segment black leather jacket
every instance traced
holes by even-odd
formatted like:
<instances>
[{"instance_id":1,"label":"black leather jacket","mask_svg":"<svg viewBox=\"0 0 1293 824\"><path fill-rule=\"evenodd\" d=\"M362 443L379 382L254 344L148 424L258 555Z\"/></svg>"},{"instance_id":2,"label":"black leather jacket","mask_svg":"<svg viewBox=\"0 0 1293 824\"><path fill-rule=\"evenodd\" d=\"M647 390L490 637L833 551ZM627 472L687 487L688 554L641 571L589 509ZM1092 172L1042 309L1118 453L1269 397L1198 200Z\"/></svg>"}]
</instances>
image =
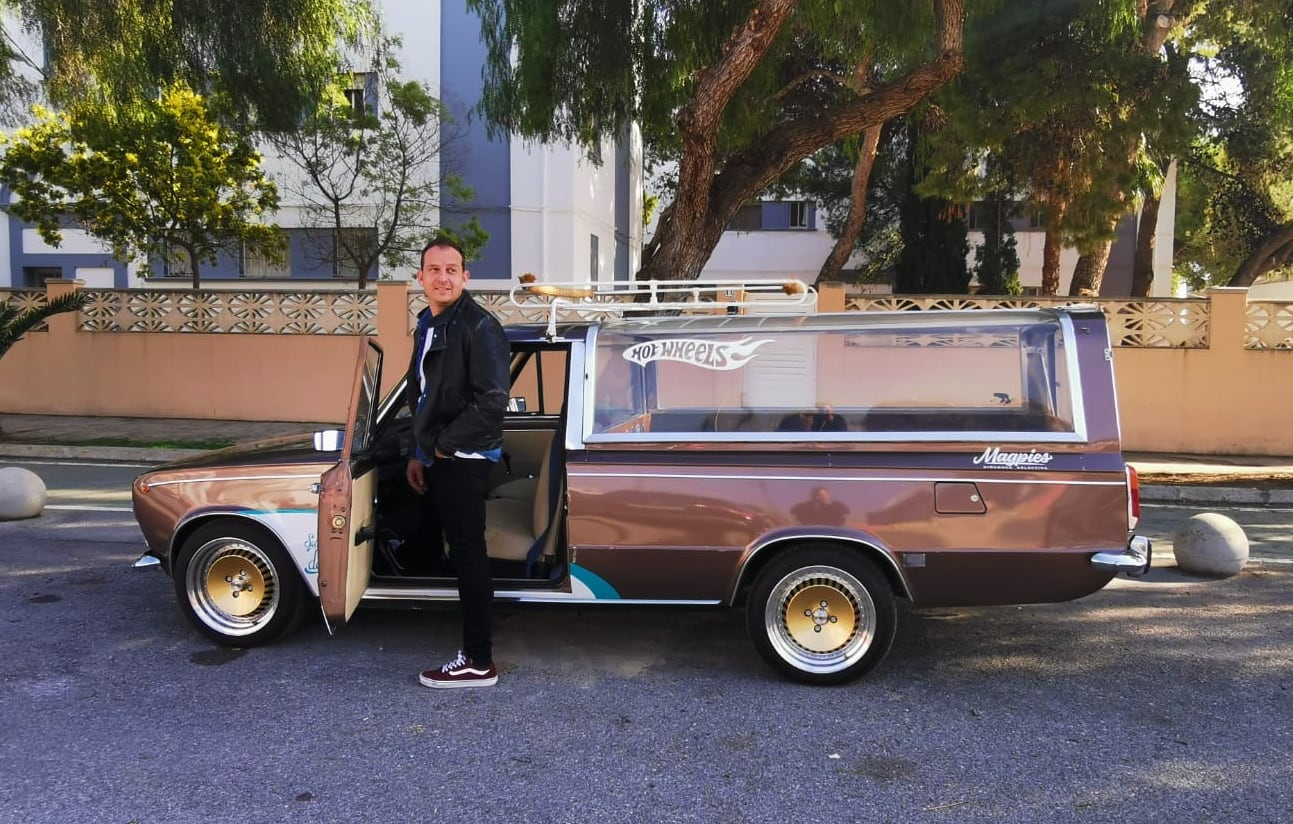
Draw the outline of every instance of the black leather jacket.
<instances>
[{"instance_id":1,"label":"black leather jacket","mask_svg":"<svg viewBox=\"0 0 1293 824\"><path fill-rule=\"evenodd\" d=\"M436 335L421 367L427 379L426 401L421 400L417 361L422 351L430 309L419 314L419 330L415 337L406 390L406 399L413 417L413 435L424 456L429 458L436 451L449 456L457 452L483 452L501 447L503 423L509 394L509 342L499 321L465 291L448 311L443 326L436 325ZM415 454L410 443L406 453L411 457Z\"/></svg>"}]
</instances>

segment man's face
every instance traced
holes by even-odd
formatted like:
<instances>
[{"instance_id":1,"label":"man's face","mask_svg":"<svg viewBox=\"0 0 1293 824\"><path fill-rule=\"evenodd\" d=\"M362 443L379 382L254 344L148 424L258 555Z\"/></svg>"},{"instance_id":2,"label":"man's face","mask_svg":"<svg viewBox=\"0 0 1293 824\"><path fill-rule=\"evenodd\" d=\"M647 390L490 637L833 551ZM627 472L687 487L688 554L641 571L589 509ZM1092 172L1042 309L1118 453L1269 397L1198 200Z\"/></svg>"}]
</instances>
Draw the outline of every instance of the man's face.
<instances>
[{"instance_id":1,"label":"man's face","mask_svg":"<svg viewBox=\"0 0 1293 824\"><path fill-rule=\"evenodd\" d=\"M422 265L416 276L417 281L422 287L433 315L437 314L452 305L460 296L470 276L459 253L451 247L436 246L426 250L423 256Z\"/></svg>"}]
</instances>

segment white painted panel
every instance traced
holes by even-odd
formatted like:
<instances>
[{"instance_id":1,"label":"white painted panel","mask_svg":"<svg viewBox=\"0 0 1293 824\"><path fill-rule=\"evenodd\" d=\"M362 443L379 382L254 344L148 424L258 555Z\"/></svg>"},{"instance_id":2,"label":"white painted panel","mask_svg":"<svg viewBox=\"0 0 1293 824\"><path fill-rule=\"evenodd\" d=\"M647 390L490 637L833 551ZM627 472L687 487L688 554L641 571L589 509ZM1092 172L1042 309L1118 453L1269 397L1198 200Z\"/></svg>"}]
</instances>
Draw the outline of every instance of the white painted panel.
<instances>
[{"instance_id":1,"label":"white painted panel","mask_svg":"<svg viewBox=\"0 0 1293 824\"><path fill-rule=\"evenodd\" d=\"M825 231L789 231L725 232L712 255L703 268L701 277L720 279L773 279L794 278L813 283L821 267L834 243L833 238Z\"/></svg>"},{"instance_id":2,"label":"white painted panel","mask_svg":"<svg viewBox=\"0 0 1293 824\"><path fill-rule=\"evenodd\" d=\"M7 288L13 286L15 281L12 270L12 256L8 254L11 223L8 215L0 215L0 249L7 250L0 255L0 288Z\"/></svg>"},{"instance_id":3,"label":"white painted panel","mask_svg":"<svg viewBox=\"0 0 1293 824\"><path fill-rule=\"evenodd\" d=\"M1177 161L1171 160L1161 193L1160 206L1156 228L1156 241L1153 266L1154 278L1150 292L1152 297L1172 297L1173 252L1175 240L1174 231L1177 191Z\"/></svg>"},{"instance_id":4,"label":"white painted panel","mask_svg":"<svg viewBox=\"0 0 1293 824\"><path fill-rule=\"evenodd\" d=\"M83 230L77 229L66 229L62 231L62 242L60 246L54 247L46 243L34 228L23 228L22 233L22 251L27 254L111 254L110 246L92 237Z\"/></svg>"},{"instance_id":5,"label":"white painted panel","mask_svg":"<svg viewBox=\"0 0 1293 824\"><path fill-rule=\"evenodd\" d=\"M78 267L75 271L75 278L83 282L84 286L88 288L103 288L108 289L115 288L115 280L114 269L107 267Z\"/></svg>"},{"instance_id":6,"label":"white painted panel","mask_svg":"<svg viewBox=\"0 0 1293 824\"><path fill-rule=\"evenodd\" d=\"M816 368L817 336L789 334L778 337L774 346L766 346L743 368L747 371L743 402L746 406L753 407L813 409L816 404Z\"/></svg>"}]
</instances>

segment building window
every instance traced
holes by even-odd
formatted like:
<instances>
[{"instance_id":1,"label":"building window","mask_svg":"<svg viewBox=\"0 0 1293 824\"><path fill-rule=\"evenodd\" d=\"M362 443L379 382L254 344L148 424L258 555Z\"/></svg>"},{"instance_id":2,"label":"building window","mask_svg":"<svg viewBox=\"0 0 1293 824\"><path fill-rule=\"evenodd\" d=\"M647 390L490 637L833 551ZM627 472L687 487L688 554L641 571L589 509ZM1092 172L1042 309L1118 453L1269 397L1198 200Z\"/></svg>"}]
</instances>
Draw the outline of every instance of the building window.
<instances>
[{"instance_id":1,"label":"building window","mask_svg":"<svg viewBox=\"0 0 1293 824\"><path fill-rule=\"evenodd\" d=\"M359 259L370 257L376 246L377 236L375 228L343 228L338 235L333 235L333 277L358 280L360 273Z\"/></svg>"},{"instance_id":2,"label":"building window","mask_svg":"<svg viewBox=\"0 0 1293 824\"><path fill-rule=\"evenodd\" d=\"M353 113L357 116L373 116L377 115L376 102L375 74L364 72L352 74L350 85L343 91L347 101Z\"/></svg>"},{"instance_id":3,"label":"building window","mask_svg":"<svg viewBox=\"0 0 1293 824\"><path fill-rule=\"evenodd\" d=\"M789 228L808 228L808 203L804 201L791 201L789 204Z\"/></svg>"},{"instance_id":4,"label":"building window","mask_svg":"<svg viewBox=\"0 0 1293 824\"><path fill-rule=\"evenodd\" d=\"M192 278L193 274L191 270L188 254L184 250L168 245L164 246L161 264L161 276L169 278Z\"/></svg>"},{"instance_id":5,"label":"building window","mask_svg":"<svg viewBox=\"0 0 1293 824\"><path fill-rule=\"evenodd\" d=\"M62 278L62 271L61 267L22 267L22 281L21 286L29 288L43 288L48 280Z\"/></svg>"},{"instance_id":6,"label":"building window","mask_svg":"<svg viewBox=\"0 0 1293 824\"><path fill-rule=\"evenodd\" d=\"M761 202L754 202L741 207L729 222L727 229L733 231L755 231L763 229L763 207Z\"/></svg>"},{"instance_id":7,"label":"building window","mask_svg":"<svg viewBox=\"0 0 1293 824\"><path fill-rule=\"evenodd\" d=\"M1034 230L1043 228L1043 221L1041 211L1038 209L1032 209L1029 213L1029 220L1028 224L1029 228Z\"/></svg>"},{"instance_id":8,"label":"building window","mask_svg":"<svg viewBox=\"0 0 1293 824\"><path fill-rule=\"evenodd\" d=\"M728 223L727 230L742 232L773 230L812 230L812 201L787 201L775 200L773 201L756 201L743 205Z\"/></svg>"},{"instance_id":9,"label":"building window","mask_svg":"<svg viewBox=\"0 0 1293 824\"><path fill-rule=\"evenodd\" d=\"M590 281L595 282L599 280L600 268L599 237L594 234L590 236Z\"/></svg>"},{"instance_id":10,"label":"building window","mask_svg":"<svg viewBox=\"0 0 1293 824\"><path fill-rule=\"evenodd\" d=\"M280 234L280 241L282 245L281 260L275 261L270 256L244 245L241 251L240 273L243 278L289 278L291 274L290 256L286 237Z\"/></svg>"}]
</instances>

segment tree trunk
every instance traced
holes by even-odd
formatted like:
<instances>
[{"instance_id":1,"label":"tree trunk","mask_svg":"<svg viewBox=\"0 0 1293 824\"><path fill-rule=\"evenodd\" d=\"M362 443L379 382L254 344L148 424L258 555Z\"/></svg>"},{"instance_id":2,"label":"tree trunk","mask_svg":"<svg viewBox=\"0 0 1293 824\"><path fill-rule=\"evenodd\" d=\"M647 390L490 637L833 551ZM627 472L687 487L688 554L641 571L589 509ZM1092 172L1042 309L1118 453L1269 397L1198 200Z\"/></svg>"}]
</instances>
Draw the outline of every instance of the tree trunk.
<instances>
[{"instance_id":1,"label":"tree trunk","mask_svg":"<svg viewBox=\"0 0 1293 824\"><path fill-rule=\"evenodd\" d=\"M1099 297L1103 277L1106 269L1113 241L1104 241L1092 251L1081 255L1075 266L1068 296L1079 297Z\"/></svg>"},{"instance_id":2,"label":"tree trunk","mask_svg":"<svg viewBox=\"0 0 1293 824\"><path fill-rule=\"evenodd\" d=\"M652 240L643 250L641 266L637 276L638 280L697 280L704 264L722 236L727 224L713 219L713 214L720 211L721 207L714 205L709 215L689 215L684 229L679 228L677 218L676 201L663 210ZM728 212L724 210L725 214L735 214L736 208Z\"/></svg>"},{"instance_id":3,"label":"tree trunk","mask_svg":"<svg viewBox=\"0 0 1293 824\"><path fill-rule=\"evenodd\" d=\"M883 125L875 125L865 130L851 185L849 210L839 238L819 271L818 282L833 282L839 280L842 269L856 246L857 239L865 223L867 196L870 175L874 166Z\"/></svg>"},{"instance_id":4,"label":"tree trunk","mask_svg":"<svg viewBox=\"0 0 1293 824\"><path fill-rule=\"evenodd\" d=\"M644 253L638 279L696 279L727 224L742 204L759 195L795 164L818 149L898 116L960 73L964 64L963 40L964 0L936 0L938 55L889 84L835 106L798 117L769 134L758 143L723 159L718 156L718 136L724 110L735 91L749 76L796 5L790 0L761 0L745 23L726 42L722 61L701 71L692 100L677 116L682 145L677 191Z\"/></svg>"},{"instance_id":5,"label":"tree trunk","mask_svg":"<svg viewBox=\"0 0 1293 824\"><path fill-rule=\"evenodd\" d=\"M1041 294L1046 295L1055 295L1059 294L1061 253L1063 249L1063 242L1058 229L1052 227L1056 226L1064 210L1058 209L1059 215L1053 215L1046 230L1043 252L1043 261L1041 283Z\"/></svg>"},{"instance_id":6,"label":"tree trunk","mask_svg":"<svg viewBox=\"0 0 1293 824\"><path fill-rule=\"evenodd\" d=\"M1175 9L1177 0L1141 0L1137 10L1141 25L1141 36L1137 45L1145 54L1159 55L1171 29L1170 25L1161 25L1162 20L1169 18ZM1081 255L1075 269L1069 292L1070 296L1097 296L1100 292L1112 245L1111 240L1103 242L1090 253ZM1125 157L1128 168L1134 166L1140 148L1137 138L1128 138L1121 155ZM1158 208L1157 195L1155 198L1153 221L1149 224L1147 242L1151 244L1149 263L1149 276L1152 283L1152 247ZM1121 205L1129 201L1128 192L1115 187L1108 192L1111 201ZM1121 215L1109 219L1108 233L1112 238ZM1139 260L1141 236L1138 231L1137 242L1137 257ZM1134 284L1139 272L1134 270L1132 294L1137 294ZM1147 192L1145 200L1147 207L1151 197ZM1142 222L1146 219L1142 212Z\"/></svg>"},{"instance_id":7,"label":"tree trunk","mask_svg":"<svg viewBox=\"0 0 1293 824\"><path fill-rule=\"evenodd\" d=\"M1293 253L1293 222L1282 226L1266 237L1240 265L1227 285L1239 287L1249 287L1261 276L1285 264Z\"/></svg>"},{"instance_id":8,"label":"tree trunk","mask_svg":"<svg viewBox=\"0 0 1293 824\"><path fill-rule=\"evenodd\" d=\"M1156 231L1161 202L1161 191L1147 193L1142 207L1137 231L1136 248L1132 276L1130 295L1134 297L1149 296L1154 278L1154 262L1156 243Z\"/></svg>"},{"instance_id":9,"label":"tree trunk","mask_svg":"<svg viewBox=\"0 0 1293 824\"><path fill-rule=\"evenodd\" d=\"M196 290L200 289L199 255L193 249L185 249L188 255L190 261L192 278L192 288Z\"/></svg>"}]
</instances>

